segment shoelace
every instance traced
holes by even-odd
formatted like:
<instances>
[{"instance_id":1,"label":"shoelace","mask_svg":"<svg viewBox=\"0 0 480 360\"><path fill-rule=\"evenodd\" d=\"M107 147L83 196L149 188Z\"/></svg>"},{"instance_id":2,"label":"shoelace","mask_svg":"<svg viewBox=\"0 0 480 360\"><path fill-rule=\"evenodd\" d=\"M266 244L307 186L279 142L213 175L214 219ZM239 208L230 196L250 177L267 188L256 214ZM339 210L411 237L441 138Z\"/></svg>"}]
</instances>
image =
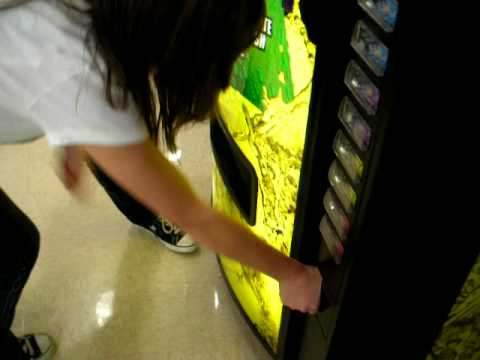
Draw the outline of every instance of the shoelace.
<instances>
[{"instance_id":1,"label":"shoelace","mask_svg":"<svg viewBox=\"0 0 480 360\"><path fill-rule=\"evenodd\" d=\"M182 232L180 228L179 228L173 224L172 224L166 220L161 218L157 219L160 221L162 228L163 232L164 232L167 234L172 234L178 235Z\"/></svg>"},{"instance_id":2,"label":"shoelace","mask_svg":"<svg viewBox=\"0 0 480 360\"><path fill-rule=\"evenodd\" d=\"M34 338L32 337L25 337L20 340L20 344L23 352L33 359L33 358L37 357L41 355L41 352Z\"/></svg>"}]
</instances>

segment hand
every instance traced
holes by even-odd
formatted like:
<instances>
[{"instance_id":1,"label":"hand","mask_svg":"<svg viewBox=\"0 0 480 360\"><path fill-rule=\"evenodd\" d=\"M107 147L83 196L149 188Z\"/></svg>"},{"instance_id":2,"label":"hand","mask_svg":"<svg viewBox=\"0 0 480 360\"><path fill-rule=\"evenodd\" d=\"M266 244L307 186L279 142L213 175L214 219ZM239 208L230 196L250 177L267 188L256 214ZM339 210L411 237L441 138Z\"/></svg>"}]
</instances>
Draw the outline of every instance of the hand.
<instances>
[{"instance_id":1,"label":"hand","mask_svg":"<svg viewBox=\"0 0 480 360\"><path fill-rule=\"evenodd\" d=\"M290 276L286 279L280 282L280 294L284 305L292 309L311 314L315 314L318 310L320 303L321 289L323 279L318 269L314 267L302 265L300 270Z\"/></svg>"},{"instance_id":2,"label":"hand","mask_svg":"<svg viewBox=\"0 0 480 360\"><path fill-rule=\"evenodd\" d=\"M85 165L84 162L84 156L83 152L79 147L75 146L67 146L62 149L62 153L60 157L60 178L63 183L68 190L73 193L78 194L80 190L81 181Z\"/></svg>"}]
</instances>

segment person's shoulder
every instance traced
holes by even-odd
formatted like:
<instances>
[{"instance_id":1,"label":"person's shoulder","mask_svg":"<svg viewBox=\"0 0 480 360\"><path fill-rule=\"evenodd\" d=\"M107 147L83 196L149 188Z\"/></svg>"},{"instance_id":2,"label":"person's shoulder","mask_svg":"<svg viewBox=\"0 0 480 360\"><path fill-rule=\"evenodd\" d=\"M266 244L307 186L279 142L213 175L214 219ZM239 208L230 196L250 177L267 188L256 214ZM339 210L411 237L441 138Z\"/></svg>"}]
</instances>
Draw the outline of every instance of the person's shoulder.
<instances>
[{"instance_id":1,"label":"person's shoulder","mask_svg":"<svg viewBox=\"0 0 480 360\"><path fill-rule=\"evenodd\" d=\"M5 84L0 91L0 103L10 100L19 109L29 109L34 102L47 96L49 92L75 78L76 84L75 95L80 85L77 75L84 73L86 68L92 61L90 52L85 48L86 29L72 21L68 14L70 10L56 0L33 0L26 3L4 11L0 9L0 48L5 56L0 56L0 83ZM12 78L16 80L12 85Z\"/></svg>"},{"instance_id":2,"label":"person's shoulder","mask_svg":"<svg viewBox=\"0 0 480 360\"><path fill-rule=\"evenodd\" d=\"M25 2L29 1L31 0L0 0L0 10L4 9L11 8L15 7Z\"/></svg>"},{"instance_id":3,"label":"person's shoulder","mask_svg":"<svg viewBox=\"0 0 480 360\"><path fill-rule=\"evenodd\" d=\"M0 10L0 46L5 52L10 54L9 62L17 56L21 65L26 61L33 62L35 57L44 58L47 53L50 57L52 52L59 52L58 56L74 59L84 54L85 40L88 29L89 16L84 12L69 7L61 2L53 0L35 0L6 10Z\"/></svg>"},{"instance_id":4,"label":"person's shoulder","mask_svg":"<svg viewBox=\"0 0 480 360\"><path fill-rule=\"evenodd\" d=\"M15 26L21 26L29 20L35 20L35 22L40 24L49 23L55 26L59 30L65 30L70 32L70 28L75 27L86 28L90 22L90 18L88 14L89 4L83 0L0 0L0 17L8 23L10 19L15 19Z\"/></svg>"}]
</instances>

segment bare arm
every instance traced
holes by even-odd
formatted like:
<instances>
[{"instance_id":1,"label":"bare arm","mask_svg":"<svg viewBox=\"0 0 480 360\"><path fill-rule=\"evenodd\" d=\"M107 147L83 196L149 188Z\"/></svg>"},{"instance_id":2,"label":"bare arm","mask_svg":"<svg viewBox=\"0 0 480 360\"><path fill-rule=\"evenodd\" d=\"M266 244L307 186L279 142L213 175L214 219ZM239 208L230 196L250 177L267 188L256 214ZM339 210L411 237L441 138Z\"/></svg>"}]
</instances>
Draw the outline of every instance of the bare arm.
<instances>
[{"instance_id":1,"label":"bare arm","mask_svg":"<svg viewBox=\"0 0 480 360\"><path fill-rule=\"evenodd\" d=\"M297 310L314 312L318 305L321 281L321 276L315 269L305 266L295 260L285 256L262 241L250 231L200 201L182 174L162 156L150 142L125 146L84 146L83 148L94 161L128 192L152 211L174 223L190 234L199 243L217 252L248 265L280 281L282 295L285 305Z\"/></svg>"}]
</instances>

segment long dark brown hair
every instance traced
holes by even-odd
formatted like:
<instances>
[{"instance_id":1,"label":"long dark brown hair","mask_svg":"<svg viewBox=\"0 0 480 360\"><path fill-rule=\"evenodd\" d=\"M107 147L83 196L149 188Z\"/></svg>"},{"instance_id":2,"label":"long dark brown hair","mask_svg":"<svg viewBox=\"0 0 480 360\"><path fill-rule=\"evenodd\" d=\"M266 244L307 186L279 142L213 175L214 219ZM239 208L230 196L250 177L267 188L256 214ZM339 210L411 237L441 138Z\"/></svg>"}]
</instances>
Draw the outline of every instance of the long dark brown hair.
<instances>
[{"instance_id":1,"label":"long dark brown hair","mask_svg":"<svg viewBox=\"0 0 480 360\"><path fill-rule=\"evenodd\" d=\"M168 149L175 149L175 137L180 127L189 122L201 121L209 117L215 112L219 93L228 87L234 63L238 56L252 44L261 28L266 12L264 0L90 0L91 29L88 43L93 44L92 50L103 58L105 63L106 97L111 106L118 108L126 107L129 99L133 100L145 122L153 140L158 142L160 130Z\"/></svg>"}]
</instances>

